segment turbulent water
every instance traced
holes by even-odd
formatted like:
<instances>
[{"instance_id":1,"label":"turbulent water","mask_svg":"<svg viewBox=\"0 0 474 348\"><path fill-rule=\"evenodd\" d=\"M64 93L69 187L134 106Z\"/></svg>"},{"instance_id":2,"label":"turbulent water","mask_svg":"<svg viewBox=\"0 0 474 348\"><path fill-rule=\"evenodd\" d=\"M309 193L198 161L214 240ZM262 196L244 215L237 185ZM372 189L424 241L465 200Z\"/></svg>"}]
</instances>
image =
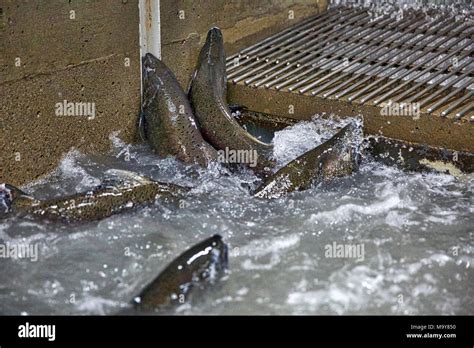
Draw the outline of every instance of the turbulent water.
<instances>
[{"instance_id":1,"label":"turbulent water","mask_svg":"<svg viewBox=\"0 0 474 348\"><path fill-rule=\"evenodd\" d=\"M144 145L124 145L114 137L115 153L105 157L85 156L76 151L70 152L51 176L23 188L41 199L89 189L100 182L106 170L114 168L131 170L157 179L194 187L178 209L158 203L151 207L111 217L101 221L74 226L11 218L0 223L0 239L1 243L32 245L39 249L38 260L19 258L0 259L0 314L112 314L118 312L175 257L193 244L216 233L221 234L229 245L229 272L214 287L197 292L191 302L176 308L175 313L194 314L474 314L474 278L472 269L474 246L474 180L468 177L458 178L443 174L408 173L365 159L358 173L329 184L273 201L252 198L248 189L258 180L250 173L231 174L219 167L204 170L183 165L170 158L160 160ZM275 135L276 155L283 164L313 143L325 139L313 121L300 124ZM327 252L347 245L356 247L357 253L343 257Z\"/></svg>"}]
</instances>

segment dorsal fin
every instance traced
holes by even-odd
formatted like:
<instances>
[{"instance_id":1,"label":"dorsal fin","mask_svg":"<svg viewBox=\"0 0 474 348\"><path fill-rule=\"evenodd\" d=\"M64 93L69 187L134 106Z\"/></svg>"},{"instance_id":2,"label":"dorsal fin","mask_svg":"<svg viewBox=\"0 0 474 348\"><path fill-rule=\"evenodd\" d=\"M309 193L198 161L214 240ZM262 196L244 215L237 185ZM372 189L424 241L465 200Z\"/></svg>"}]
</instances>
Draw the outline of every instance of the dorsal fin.
<instances>
[{"instance_id":1,"label":"dorsal fin","mask_svg":"<svg viewBox=\"0 0 474 348\"><path fill-rule=\"evenodd\" d=\"M8 190L12 197L12 199L15 199L19 197L25 197L33 199L33 197L29 194L14 186L6 183L2 183L4 184L0 184L0 192L3 190Z\"/></svg>"},{"instance_id":2,"label":"dorsal fin","mask_svg":"<svg viewBox=\"0 0 474 348\"><path fill-rule=\"evenodd\" d=\"M139 136L144 143L146 140L146 121L144 117L143 112L141 112L140 115L138 123Z\"/></svg>"},{"instance_id":3,"label":"dorsal fin","mask_svg":"<svg viewBox=\"0 0 474 348\"><path fill-rule=\"evenodd\" d=\"M114 182L125 184L140 185L153 183L154 181L147 177L131 171L119 169L110 169L105 172L105 178L104 182L106 182L110 185Z\"/></svg>"}]
</instances>

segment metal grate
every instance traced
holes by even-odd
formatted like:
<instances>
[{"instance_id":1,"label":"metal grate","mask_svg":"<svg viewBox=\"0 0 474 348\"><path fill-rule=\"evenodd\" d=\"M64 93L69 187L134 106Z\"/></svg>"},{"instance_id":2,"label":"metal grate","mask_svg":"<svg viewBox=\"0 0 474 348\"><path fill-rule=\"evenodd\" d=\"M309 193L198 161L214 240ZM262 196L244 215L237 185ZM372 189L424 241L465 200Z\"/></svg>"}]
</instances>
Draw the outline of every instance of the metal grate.
<instances>
[{"instance_id":1,"label":"metal grate","mask_svg":"<svg viewBox=\"0 0 474 348\"><path fill-rule=\"evenodd\" d=\"M390 102L405 103L417 103L423 112L445 117L474 119L473 43L474 27L471 21L459 21L453 16L441 14L435 18L429 17L423 12L411 11L398 18L388 15L374 19L366 9L338 7L319 14L228 57L227 68L228 79L236 84L244 84L250 87L273 89L319 97L380 106Z\"/></svg>"}]
</instances>

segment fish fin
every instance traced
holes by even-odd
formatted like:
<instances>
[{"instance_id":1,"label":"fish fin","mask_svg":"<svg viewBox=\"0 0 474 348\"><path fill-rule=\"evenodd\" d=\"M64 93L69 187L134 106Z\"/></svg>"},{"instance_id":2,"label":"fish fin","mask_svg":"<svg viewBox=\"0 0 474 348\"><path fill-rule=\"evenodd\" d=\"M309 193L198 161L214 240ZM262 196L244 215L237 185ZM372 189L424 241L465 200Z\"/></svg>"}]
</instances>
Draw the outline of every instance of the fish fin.
<instances>
[{"instance_id":1,"label":"fish fin","mask_svg":"<svg viewBox=\"0 0 474 348\"><path fill-rule=\"evenodd\" d=\"M25 201L27 205L28 203L34 201L34 198L20 189L14 186L9 184L4 183L0 185L0 217L9 213L12 209L12 205L17 201Z\"/></svg>"},{"instance_id":2,"label":"fish fin","mask_svg":"<svg viewBox=\"0 0 474 348\"><path fill-rule=\"evenodd\" d=\"M196 68L193 73L189 82L188 87L186 92L186 96L187 95L189 99L190 98L192 87L194 81L197 75L198 70Z\"/></svg>"},{"instance_id":3,"label":"fish fin","mask_svg":"<svg viewBox=\"0 0 474 348\"><path fill-rule=\"evenodd\" d=\"M143 176L131 171L118 169L110 169L105 172L106 176L105 182L107 183L107 186L115 186L114 183L143 184L149 184L154 182L153 180L145 176Z\"/></svg>"},{"instance_id":4,"label":"fish fin","mask_svg":"<svg viewBox=\"0 0 474 348\"><path fill-rule=\"evenodd\" d=\"M138 125L139 135L142 141L145 142L146 140L146 121L144 116L143 111L142 111L139 118Z\"/></svg>"},{"instance_id":5,"label":"fish fin","mask_svg":"<svg viewBox=\"0 0 474 348\"><path fill-rule=\"evenodd\" d=\"M12 185L5 183L4 184L0 184L0 192L3 190L7 190L12 194L12 198L15 199L21 197L35 199L31 195Z\"/></svg>"}]
</instances>

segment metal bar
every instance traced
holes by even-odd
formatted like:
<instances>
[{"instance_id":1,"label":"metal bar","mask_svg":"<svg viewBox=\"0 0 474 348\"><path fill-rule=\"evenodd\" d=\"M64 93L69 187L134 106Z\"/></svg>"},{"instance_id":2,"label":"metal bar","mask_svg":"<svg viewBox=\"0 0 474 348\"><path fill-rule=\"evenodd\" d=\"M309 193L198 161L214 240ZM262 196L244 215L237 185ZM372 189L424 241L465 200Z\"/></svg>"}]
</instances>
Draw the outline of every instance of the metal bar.
<instances>
[{"instance_id":1,"label":"metal bar","mask_svg":"<svg viewBox=\"0 0 474 348\"><path fill-rule=\"evenodd\" d=\"M387 88L401 80L406 76L410 74L415 70L424 65L427 62L423 62L423 64L419 64L411 69L407 69L403 74L397 76L397 78L387 82L386 83L362 98L361 101L363 103L369 100L374 97ZM410 59L410 61L403 64L398 68L393 71L388 75L384 76L383 78L373 82L371 85L375 86L375 85L391 76L412 63L416 61L419 57L415 57L415 59ZM451 40L453 36L447 36L443 43ZM465 38L461 38L456 42L459 42ZM427 53L426 51L421 54ZM434 58L433 58L428 61L430 61ZM427 51L430 52L430 50Z\"/></svg>"},{"instance_id":2,"label":"metal bar","mask_svg":"<svg viewBox=\"0 0 474 348\"><path fill-rule=\"evenodd\" d=\"M282 55L277 57L272 60L267 62L261 66L243 75L239 76L239 78L233 80L234 84L242 79L242 77L246 77L259 71L268 66L274 65L273 66L253 77L250 81L246 80L245 83L250 84L254 80L274 70L279 68L280 66L288 64L288 61L280 62L282 60L290 56L295 55L288 59L293 60L298 59L306 54L306 52L301 52L294 55L294 51L289 50L288 52ZM300 51L302 47L310 46L314 43L318 43L311 48L322 47L327 41L327 39L323 41L318 37L306 42L297 50ZM363 14L362 15L349 19L345 24L346 18L342 18L339 22L343 23L342 28L347 27L361 19L368 17ZM331 30L326 34L331 34L337 32L340 28L335 28ZM328 24L328 28L334 27L334 23Z\"/></svg>"},{"instance_id":3,"label":"metal bar","mask_svg":"<svg viewBox=\"0 0 474 348\"><path fill-rule=\"evenodd\" d=\"M366 73L370 69L374 70L375 67L386 61L385 59L372 66L367 67L365 70L352 77L351 79L347 80L323 94L326 98L338 91L343 87L347 85L360 78L360 74ZM438 56L433 56L432 58L419 64L419 65L412 68L411 70L415 70L419 67L434 59L437 59ZM466 43L463 47L459 48L449 55L451 56L460 51L466 46L470 45L470 43ZM439 61L434 64L427 70L430 70L439 65L444 63L444 61ZM425 71L421 71L410 79L415 79L419 76L421 76L426 73L426 69ZM392 95L395 91L399 89L398 86L397 88L386 93L388 95ZM338 94L334 97L337 99L343 96ZM385 95L379 99L381 100L386 99ZM405 85L413 81L407 81L403 84ZM353 73L360 70L350 71ZM379 102L374 102L375 105Z\"/></svg>"},{"instance_id":4,"label":"metal bar","mask_svg":"<svg viewBox=\"0 0 474 348\"><path fill-rule=\"evenodd\" d=\"M300 93L304 93L312 88L321 82L341 71L349 67L343 67L320 79L311 83L300 89ZM362 60L369 55L377 51L378 47L377 49L372 50L352 61L351 66L357 62ZM406 37L404 40L397 45L403 45L411 41L416 35L412 33L407 33L401 36L403 37L405 35L414 35ZM411 45L421 42L425 38L421 37L417 39ZM426 33L428 33L436 30L436 27L427 30ZM311 95L316 95L313 91ZM439 23L443 22L439 19ZM353 85L351 88L355 88Z\"/></svg>"},{"instance_id":5,"label":"metal bar","mask_svg":"<svg viewBox=\"0 0 474 348\"><path fill-rule=\"evenodd\" d=\"M268 43L250 50L250 48L242 51L238 54L227 58L227 62L226 66L230 66L227 70L228 74L242 65L247 65L253 61L258 61L261 56L266 56L271 52L276 51L282 48L285 48L285 44L290 43L295 44L294 41L312 32L328 23L335 14L338 17L346 15L348 13L355 13L352 11L347 9L336 13L326 14L310 22L302 27L296 28L285 35L274 38ZM244 54L248 57L241 65L240 60L238 65L233 64L235 58L240 56ZM357 12L361 13L364 11L359 11ZM230 59L232 59L232 64L230 60ZM324 21L320 20L324 19Z\"/></svg>"},{"instance_id":6,"label":"metal bar","mask_svg":"<svg viewBox=\"0 0 474 348\"><path fill-rule=\"evenodd\" d=\"M262 41L248 47L244 49L237 53L227 57L227 66L231 65L235 57L239 57L245 54L250 55L256 54L258 52L262 49L280 41L280 40L292 35L293 32L311 27L314 23L313 22L317 21L326 17L331 17L352 10L348 8L338 8L336 7L320 13L314 16L308 18L299 23L269 37Z\"/></svg>"},{"instance_id":7,"label":"metal bar","mask_svg":"<svg viewBox=\"0 0 474 348\"><path fill-rule=\"evenodd\" d=\"M397 102L405 97L421 86L425 86L425 89L413 97L406 102L409 102L416 99L420 96L424 94L429 90L438 86L434 84L427 86L428 83L448 69L448 66L446 68L435 73L425 78L424 80L417 83L407 90L400 95L396 96L392 101ZM438 81L441 82L452 76L457 73L463 71L461 70L471 64L471 60L467 60L454 69ZM467 53L470 55L470 52Z\"/></svg>"},{"instance_id":8,"label":"metal bar","mask_svg":"<svg viewBox=\"0 0 474 348\"><path fill-rule=\"evenodd\" d=\"M431 65L425 70L421 70L416 74L409 79L387 92L376 100L374 102L375 106L376 105L384 101L388 98L407 85L414 82L417 79L432 70L436 67L440 65L444 64L451 58L457 54L462 51L467 47L471 45L470 40L463 45L454 51L449 54L442 60L440 60ZM470 55L470 51L468 51L461 55L461 59L464 59L465 57ZM438 58L438 56L434 56L430 61ZM416 68L414 67L412 70ZM440 71L444 71L444 69ZM422 63L425 64L426 62Z\"/></svg>"},{"instance_id":9,"label":"metal bar","mask_svg":"<svg viewBox=\"0 0 474 348\"><path fill-rule=\"evenodd\" d=\"M348 75L353 74L357 72L361 74L368 72L369 70L376 71L376 68L386 63L390 62L393 58L398 56L400 53L396 51L394 53L372 65L368 62L364 64L360 64L363 66L356 66L354 70L348 71L343 71L340 76L333 80L325 84L317 89L312 91L312 94L315 95L324 90L333 84L339 81ZM357 79L360 79L360 75L356 75L328 91L323 94L323 97L327 98L334 93L339 90L344 86L352 82ZM433 57L429 60L421 63L411 69L413 71L430 61L436 58ZM364 80L360 81L358 85L353 85L354 88L372 78L372 76L367 76ZM386 52L381 52L377 55L371 60L376 60L380 57L386 55ZM460 40L453 42L449 47L442 49L446 51L455 44L464 38L460 38ZM401 42L403 43L398 43L395 47L401 46L406 42ZM361 69L365 69L361 72L359 72ZM402 75L397 78L401 79ZM451 41L451 38L446 39ZM397 61L401 61L405 58L401 58L403 59ZM340 97L338 95L336 99ZM346 89L346 94L348 91Z\"/></svg>"},{"instance_id":10,"label":"metal bar","mask_svg":"<svg viewBox=\"0 0 474 348\"><path fill-rule=\"evenodd\" d=\"M336 50L337 51L327 52L314 59L310 59L315 56L316 51L300 61L294 62L283 70L280 73L290 69L296 65L296 69L269 82L264 85L268 88L281 81L290 75L294 76L290 79L282 82L274 87L280 89L292 82L305 75L306 71L300 73L295 75L296 72L301 71L309 67L313 70L327 65L334 61L336 58L344 56L348 52L357 48L365 45L367 38L354 37ZM392 20L391 18L388 18L380 22L379 22L377 26L364 28L364 30L371 30L370 34L365 34L369 37L375 35L380 38L381 33L377 31L379 26ZM315 63L328 56L332 56L332 58L327 61ZM393 29L390 27L381 31L383 34L388 33ZM351 46L353 42L361 41L355 47ZM337 65L337 63L327 67L330 68ZM294 85L288 88L291 92ZM335 45L336 43L328 47L329 48ZM340 52L336 55L333 55L337 52ZM360 50L356 51L360 53Z\"/></svg>"},{"instance_id":11,"label":"metal bar","mask_svg":"<svg viewBox=\"0 0 474 348\"><path fill-rule=\"evenodd\" d=\"M278 33L229 57L226 63L228 79L236 83L243 83L251 87L262 87L318 95L324 98L339 98L347 96L349 102L365 103L372 100L376 106L389 100L402 103L419 102L425 112L439 112L441 116L457 118L472 114L473 102L474 68L473 47L474 29L473 22L455 20L453 14L428 17L424 11L407 11L405 16L397 21L390 15L371 17L367 8L354 9L343 6L309 18ZM450 64L455 57L458 64ZM233 58L238 59L236 65Z\"/></svg>"},{"instance_id":12,"label":"metal bar","mask_svg":"<svg viewBox=\"0 0 474 348\"><path fill-rule=\"evenodd\" d=\"M366 42L361 42L357 47L363 46L360 49L353 51L351 57L355 57L359 52L364 51L371 47L376 46L376 47L358 58L347 65L337 70L335 70L323 79L323 81L337 73L350 67L359 61L363 60L366 57L377 51L380 47L380 43L381 39L385 38L385 34L391 34L387 36L390 37L394 35L399 35L388 41L393 42L400 38L400 36L404 36L398 32L394 32L391 35L393 28L397 27L396 23L381 32L384 34L380 37L381 33L374 33L377 37L377 41L374 41L368 44L367 39ZM307 82L324 73L324 69L303 79L292 85L287 90L292 91ZM317 68L322 67L326 65L330 62L340 57L344 57L345 59L345 54L354 49L350 46L348 49L331 58L331 60L314 65L313 68ZM409 28L413 25L420 22L420 20L413 19L400 26L401 29ZM329 69L339 64L339 62L335 62L337 63L329 67ZM295 77L302 77L305 73L301 73ZM388 20L394 20L389 18ZM303 93L300 89L300 93Z\"/></svg>"},{"instance_id":13,"label":"metal bar","mask_svg":"<svg viewBox=\"0 0 474 348\"><path fill-rule=\"evenodd\" d=\"M466 114L471 110L474 109L474 101L472 101L464 108L456 113L455 118L459 119L460 118ZM471 122L473 119L471 115L471 117Z\"/></svg>"},{"instance_id":14,"label":"metal bar","mask_svg":"<svg viewBox=\"0 0 474 348\"><path fill-rule=\"evenodd\" d=\"M351 45L352 43L363 40L364 38L356 37L346 42L340 47L333 51L327 51L330 48L337 45L338 42L345 42L346 36L341 37L341 33L335 35L340 37L340 38L331 45L314 52L304 58L300 61L296 61L288 64L282 69L268 76L253 85L257 87L266 82L265 86L267 89L281 80L285 76L280 74L296 66L296 69L289 72L296 77L300 75L294 75L296 71L299 71L310 65L310 62L304 63L309 59L320 53L325 52L316 58L317 61L329 56L333 56L333 57L312 67L314 69L320 66L325 66L332 63L337 57L341 56L347 52L355 49ZM368 27L361 27L362 31L373 30L369 35L369 37L375 35L381 35L374 28ZM365 42L361 41L356 47L362 47L356 52L358 52L364 49ZM278 75L282 75L281 76L267 83L267 81ZM353 35L359 34L359 32L349 34ZM343 52L333 55L337 52L342 51ZM314 65L315 60L311 60ZM383 22L377 24L381 25ZM333 66L338 63L330 65ZM389 21L390 19L384 20Z\"/></svg>"},{"instance_id":15,"label":"metal bar","mask_svg":"<svg viewBox=\"0 0 474 348\"><path fill-rule=\"evenodd\" d=\"M429 103L431 100L454 85L462 80L467 76L474 71L474 68L470 68L467 73L461 75L449 82L444 86L436 91L431 93L430 95L420 102L420 107L422 107ZM423 90L418 93L414 96L409 98L406 102L413 102L414 100L418 100L418 98L434 88L440 88L440 82L447 80L447 76L452 75L448 77L450 77L455 74L448 74L448 75L435 82L438 82L427 87Z\"/></svg>"},{"instance_id":16,"label":"metal bar","mask_svg":"<svg viewBox=\"0 0 474 348\"><path fill-rule=\"evenodd\" d=\"M459 99L454 102L450 104L450 106L441 112L440 115L445 117L446 116L452 111L454 110L465 101L469 99L470 97L474 96L474 91L471 91Z\"/></svg>"},{"instance_id":17,"label":"metal bar","mask_svg":"<svg viewBox=\"0 0 474 348\"><path fill-rule=\"evenodd\" d=\"M295 46L306 39L305 36L309 33L314 32L319 33L318 29L325 27L331 28L330 23L331 17L325 16L322 18L327 17L324 21L319 21L315 23L311 23L311 28L306 30L299 34L295 37L294 35L289 39L285 40L275 45L266 46L262 46L259 50L255 50L256 52L252 51L248 53L254 55L245 60L243 64L240 63L228 69L229 74L228 78L230 78L234 75L253 66L257 65L261 63L260 57L264 56L268 56L272 51L277 51L275 54L278 54L278 52L284 45L287 41L291 42L291 46ZM295 41L296 38L300 39ZM289 34L295 34L293 32Z\"/></svg>"},{"instance_id":18,"label":"metal bar","mask_svg":"<svg viewBox=\"0 0 474 348\"><path fill-rule=\"evenodd\" d=\"M354 100L376 85L390 76L401 70L401 69L408 64L406 63L397 68L393 71L386 75L381 78L375 80L375 81L364 87L348 98L348 102ZM412 55L418 51L408 51L406 54L402 55L402 58L400 58L385 67L382 71L386 71L395 65L401 62ZM456 25L456 23L452 23L452 24L443 30L442 29L442 33L449 31L452 27ZM409 60L409 64L418 59L419 59L419 55ZM427 32L426 34L432 34L437 32L437 28ZM360 100L361 104L367 101L367 96ZM421 37L420 39L415 41L421 41L427 38ZM446 39L442 40L446 42Z\"/></svg>"},{"instance_id":19,"label":"metal bar","mask_svg":"<svg viewBox=\"0 0 474 348\"><path fill-rule=\"evenodd\" d=\"M268 88L292 75L294 76L290 79L286 80L275 86L276 89L280 89L307 73L305 72L295 75L296 72L303 70L309 67L313 70L321 66L327 65L334 57L330 60L315 65L315 63L323 58L333 55L336 52L343 51L336 56L340 56L354 48L349 45L355 42L363 40L363 38L356 37L346 42L342 47L341 47L335 51L327 52L307 62L308 59L313 57L315 54L305 57L302 61L294 62L284 70L280 71L280 73L290 69L296 65L296 69L278 77L264 86ZM378 23L372 28L371 26L365 27L361 27L365 30L372 30L369 35L369 37L373 35L380 35L375 29L392 19L388 18L384 20L380 19L380 22L370 22L373 23ZM343 41L347 38L343 35L340 39L326 49L330 48L340 41ZM355 47L363 46L366 43L362 42ZM389 29L385 29L386 31L390 31Z\"/></svg>"},{"instance_id":20,"label":"metal bar","mask_svg":"<svg viewBox=\"0 0 474 348\"><path fill-rule=\"evenodd\" d=\"M466 87L473 83L470 78L468 82L463 83L460 87L456 88L447 95L440 99L426 110L429 113L431 113L437 109L442 105L448 101L451 97L461 92L463 92ZM434 96L430 96L422 102L420 104L420 108L427 104L430 101L434 98ZM439 95L440 93L448 88L448 86L446 86L442 89L437 91L435 95Z\"/></svg>"},{"instance_id":21,"label":"metal bar","mask_svg":"<svg viewBox=\"0 0 474 348\"><path fill-rule=\"evenodd\" d=\"M327 34L333 33L336 29L332 29L335 25L339 23L343 23L341 27L347 27L356 22L360 19L365 17L366 15L362 13L358 16L354 17L354 14L351 13L346 16L341 18L334 23L328 22L320 23L317 28L318 30L314 31L309 37L317 37L307 42L307 37L304 37L292 43L288 46L284 47L283 51L287 50L287 52L279 56L272 61L271 62L269 58L275 57L273 56L267 57L263 65L254 69L249 72L247 72L245 76L252 74L262 69L267 66L272 64L276 61L281 60L295 53L288 49L295 46L297 46L300 50L302 47L309 46L316 41L320 41L322 39L318 35L326 31L330 31ZM239 68L228 75L229 79L241 72L261 63L263 60L259 60L245 66L239 66ZM239 78L233 80L234 84L244 78L240 75ZM297 44L304 42L303 45L298 47ZM272 46L271 51L275 50ZM275 52L277 54L282 52ZM347 22L345 21L350 20Z\"/></svg>"}]
</instances>

